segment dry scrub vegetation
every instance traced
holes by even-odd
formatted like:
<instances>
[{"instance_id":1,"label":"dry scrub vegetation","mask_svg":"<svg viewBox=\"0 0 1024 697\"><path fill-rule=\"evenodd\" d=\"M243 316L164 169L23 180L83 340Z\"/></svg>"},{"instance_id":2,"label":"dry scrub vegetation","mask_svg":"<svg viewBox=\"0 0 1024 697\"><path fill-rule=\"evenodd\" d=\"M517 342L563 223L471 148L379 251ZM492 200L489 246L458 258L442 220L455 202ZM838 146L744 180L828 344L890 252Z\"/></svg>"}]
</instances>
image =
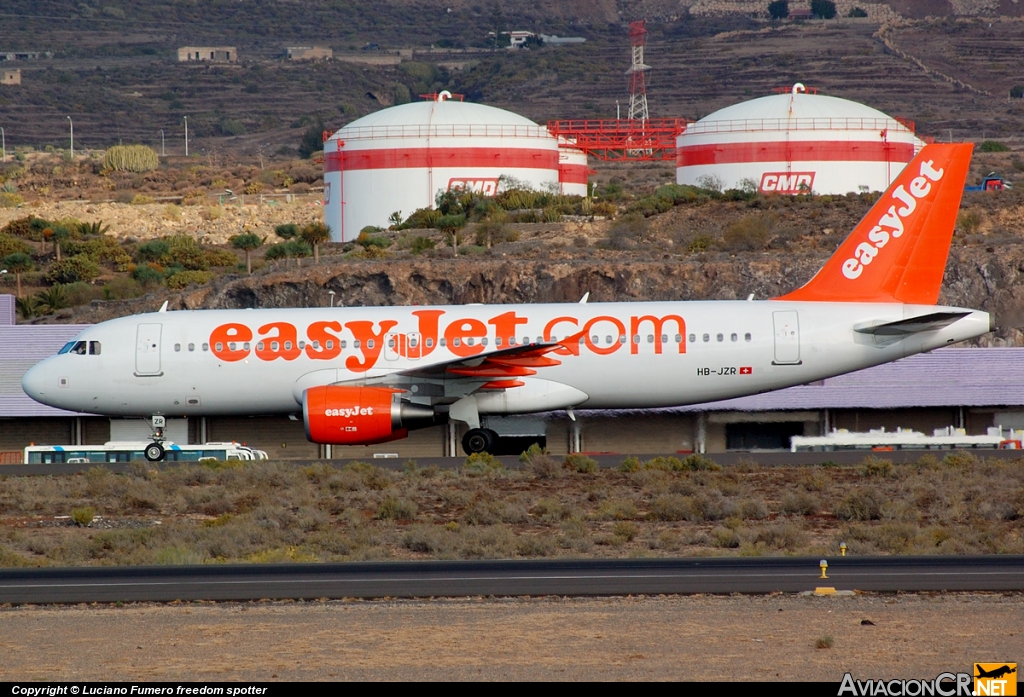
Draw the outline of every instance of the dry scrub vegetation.
<instances>
[{"instance_id":1,"label":"dry scrub vegetation","mask_svg":"<svg viewBox=\"0 0 1024 697\"><path fill-rule=\"evenodd\" d=\"M229 562L327 561L387 559L812 554L832 553L845 541L853 554L1023 553L1024 473L1020 461L983 460L966 453L925 454L914 464L899 465L869 456L858 466L762 467L753 462L723 469L701 456L640 461L629 457L618 470L597 469L589 459L578 455L564 461L536 452L517 469L506 469L490 456L471 457L461 469L418 468L411 460L400 473L360 463L337 467L325 463L302 467L272 462L193 464L156 469L141 461L121 476L98 466L80 475L0 478L0 566L224 563Z\"/></svg>"}]
</instances>

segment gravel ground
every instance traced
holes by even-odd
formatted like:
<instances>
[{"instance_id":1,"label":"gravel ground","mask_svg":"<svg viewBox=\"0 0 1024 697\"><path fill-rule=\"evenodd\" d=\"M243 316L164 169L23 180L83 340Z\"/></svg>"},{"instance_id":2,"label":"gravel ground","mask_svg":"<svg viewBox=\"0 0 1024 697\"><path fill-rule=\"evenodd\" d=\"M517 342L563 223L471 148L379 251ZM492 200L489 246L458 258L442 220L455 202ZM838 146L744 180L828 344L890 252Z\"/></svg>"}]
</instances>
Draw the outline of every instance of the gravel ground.
<instances>
[{"instance_id":1,"label":"gravel ground","mask_svg":"<svg viewBox=\"0 0 1024 697\"><path fill-rule=\"evenodd\" d=\"M7 607L0 610L0 680L528 680L839 680L847 670L856 678L933 678L942 671L969 671L974 661L1020 661L1024 655L1024 594L865 594L860 596L819 598L792 595L501 599L468 598L414 601L334 601L98 606ZM814 648L819 639L833 637L833 648Z\"/></svg>"}]
</instances>

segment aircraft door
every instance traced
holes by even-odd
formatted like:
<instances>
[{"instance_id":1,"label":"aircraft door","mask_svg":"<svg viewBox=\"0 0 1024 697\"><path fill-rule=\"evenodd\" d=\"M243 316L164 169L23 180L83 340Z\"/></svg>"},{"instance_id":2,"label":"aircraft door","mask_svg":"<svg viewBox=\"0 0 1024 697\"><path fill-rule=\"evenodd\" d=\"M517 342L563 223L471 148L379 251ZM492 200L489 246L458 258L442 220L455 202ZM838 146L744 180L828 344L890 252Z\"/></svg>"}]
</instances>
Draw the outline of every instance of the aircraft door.
<instances>
[{"instance_id":1,"label":"aircraft door","mask_svg":"<svg viewBox=\"0 0 1024 697\"><path fill-rule=\"evenodd\" d=\"M161 353L160 355L162 325L158 323L138 324L137 331L136 366L135 376L156 376L161 375Z\"/></svg>"},{"instance_id":2,"label":"aircraft door","mask_svg":"<svg viewBox=\"0 0 1024 697\"><path fill-rule=\"evenodd\" d=\"M775 359L772 364L781 365L796 365L801 363L800 356L800 342L798 316L798 311L779 311L773 312L774 328L774 351Z\"/></svg>"}]
</instances>

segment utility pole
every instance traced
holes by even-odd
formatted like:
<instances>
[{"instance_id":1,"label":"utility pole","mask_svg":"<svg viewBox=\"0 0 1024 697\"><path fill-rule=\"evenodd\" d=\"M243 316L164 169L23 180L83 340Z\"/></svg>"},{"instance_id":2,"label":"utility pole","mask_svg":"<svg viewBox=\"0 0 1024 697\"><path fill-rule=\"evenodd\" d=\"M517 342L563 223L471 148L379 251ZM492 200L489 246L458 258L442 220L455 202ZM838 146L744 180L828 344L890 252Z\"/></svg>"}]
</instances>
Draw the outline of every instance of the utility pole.
<instances>
[{"instance_id":1,"label":"utility pole","mask_svg":"<svg viewBox=\"0 0 1024 697\"><path fill-rule=\"evenodd\" d=\"M185 116L184 119L185 146L185 156L188 157L188 137L187 120L187 116Z\"/></svg>"},{"instance_id":2,"label":"utility pole","mask_svg":"<svg viewBox=\"0 0 1024 697\"><path fill-rule=\"evenodd\" d=\"M73 121L71 117L67 116L70 126L70 153L72 160L74 157L74 142Z\"/></svg>"},{"instance_id":3,"label":"utility pole","mask_svg":"<svg viewBox=\"0 0 1024 697\"><path fill-rule=\"evenodd\" d=\"M165 137L164 130L162 129L160 130L161 134L161 157L166 156L165 147Z\"/></svg>"},{"instance_id":4,"label":"utility pole","mask_svg":"<svg viewBox=\"0 0 1024 697\"><path fill-rule=\"evenodd\" d=\"M3 127L0 127L0 142L2 142L2 159L0 159L0 162L6 162L6 152L5 133Z\"/></svg>"}]
</instances>

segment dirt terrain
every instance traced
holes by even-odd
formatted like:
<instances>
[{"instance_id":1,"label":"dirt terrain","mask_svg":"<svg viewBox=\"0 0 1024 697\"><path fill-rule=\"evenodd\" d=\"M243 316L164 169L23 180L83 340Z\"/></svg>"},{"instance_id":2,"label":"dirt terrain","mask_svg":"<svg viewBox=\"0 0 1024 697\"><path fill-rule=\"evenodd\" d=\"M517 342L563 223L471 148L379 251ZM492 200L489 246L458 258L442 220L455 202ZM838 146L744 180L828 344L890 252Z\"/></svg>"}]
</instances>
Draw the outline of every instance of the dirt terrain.
<instances>
[{"instance_id":1,"label":"dirt terrain","mask_svg":"<svg viewBox=\"0 0 1024 697\"><path fill-rule=\"evenodd\" d=\"M596 598L446 599L411 601L193 604L3 608L0 614L5 630L0 640L0 680L121 680L256 681L277 680L619 680L840 681L847 670L857 679L933 678L942 672L970 672L975 661L1016 661L1024 652L1024 600L1018 594L867 595L817 598L787 595ZM832 648L815 648L829 636Z\"/></svg>"}]
</instances>

